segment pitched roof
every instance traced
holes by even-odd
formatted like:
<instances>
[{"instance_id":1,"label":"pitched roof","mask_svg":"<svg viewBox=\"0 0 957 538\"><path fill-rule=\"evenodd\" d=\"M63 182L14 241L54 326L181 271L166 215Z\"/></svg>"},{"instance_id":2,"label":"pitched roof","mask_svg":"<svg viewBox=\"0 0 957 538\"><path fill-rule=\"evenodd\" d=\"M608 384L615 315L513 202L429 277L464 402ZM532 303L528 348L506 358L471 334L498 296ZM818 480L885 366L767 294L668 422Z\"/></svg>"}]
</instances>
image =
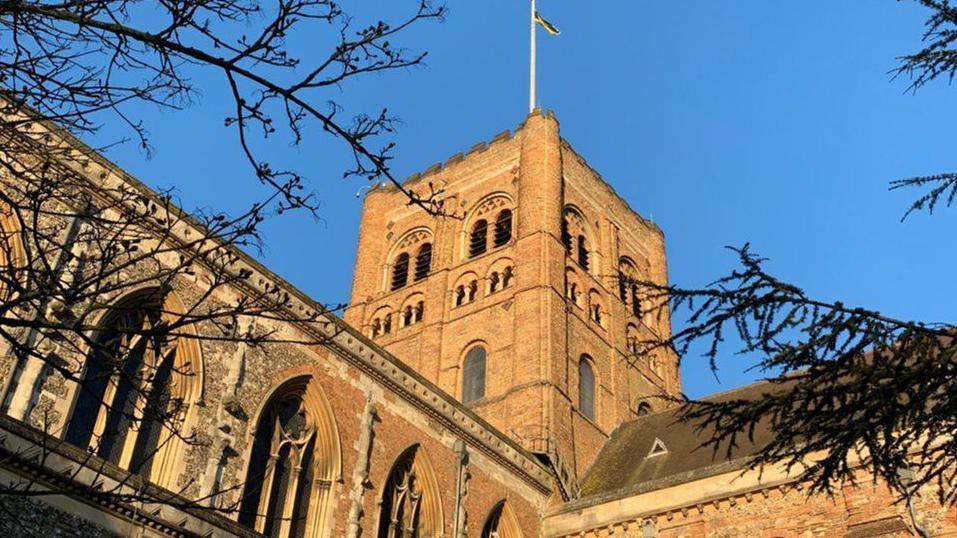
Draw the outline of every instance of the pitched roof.
<instances>
[{"instance_id":1,"label":"pitched roof","mask_svg":"<svg viewBox=\"0 0 957 538\"><path fill-rule=\"evenodd\" d=\"M772 439L772 432L768 424L758 424L752 440L746 435L740 436L729 455L726 442L716 452L712 446L702 446L714 432L714 427L700 428L701 421L681 420L679 407L660 412L642 417L619 426L602 449L581 481L581 497L584 502L610 499L675 485L743 468L750 457L754 455ZM705 401L725 401L733 399L757 399L781 389L782 384L765 381L708 397Z\"/></svg>"}]
</instances>

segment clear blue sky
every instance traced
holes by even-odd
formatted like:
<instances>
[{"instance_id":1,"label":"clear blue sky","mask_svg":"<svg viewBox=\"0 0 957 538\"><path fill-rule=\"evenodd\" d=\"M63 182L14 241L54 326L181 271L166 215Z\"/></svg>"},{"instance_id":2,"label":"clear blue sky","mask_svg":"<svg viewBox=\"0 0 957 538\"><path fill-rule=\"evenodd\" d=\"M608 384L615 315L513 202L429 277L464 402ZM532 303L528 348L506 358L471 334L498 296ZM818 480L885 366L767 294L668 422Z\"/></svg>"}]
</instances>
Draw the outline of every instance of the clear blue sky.
<instances>
[{"instance_id":1,"label":"clear blue sky","mask_svg":"<svg viewBox=\"0 0 957 538\"><path fill-rule=\"evenodd\" d=\"M957 89L938 82L915 95L905 94L906 81L889 81L895 57L918 49L925 12L911 2L894 0L770 2L762 1L603 1L540 0L540 11L564 33L557 38L539 34L541 106L555 110L565 136L638 212L653 219L666 233L671 280L680 285L701 285L728 270L734 260L722 247L751 241L753 248L771 259L770 269L818 297L875 308L891 316L953 322L957 286L953 232L957 209L898 222L910 196L886 191L888 181L906 176L956 170L953 127L957 122ZM401 44L430 51L427 67L368 78L346 86L334 96L355 109L385 106L402 118L394 169L402 178L520 123L527 109L528 4L522 0L449 1L450 14L444 23L429 23L409 33ZM150 127L155 153L150 159L132 143L112 149L107 155L151 186L178 188L184 207L239 208L258 192L230 130L222 126L229 105L222 79L199 71L193 76L204 92L198 104L183 112L137 111ZM348 299L359 219L358 180L342 180L343 148L317 135L301 148L274 145L270 155L305 172L323 201L322 220L287 215L268 224L266 264L319 300L335 304ZM682 363L686 390L692 397L729 389L761 375L741 372L745 362L730 355L723 359L720 384L694 354ZM300 39L302 54L323 45ZM95 143L120 134L108 127ZM364 10L380 9L382 2L362 3Z\"/></svg>"}]
</instances>

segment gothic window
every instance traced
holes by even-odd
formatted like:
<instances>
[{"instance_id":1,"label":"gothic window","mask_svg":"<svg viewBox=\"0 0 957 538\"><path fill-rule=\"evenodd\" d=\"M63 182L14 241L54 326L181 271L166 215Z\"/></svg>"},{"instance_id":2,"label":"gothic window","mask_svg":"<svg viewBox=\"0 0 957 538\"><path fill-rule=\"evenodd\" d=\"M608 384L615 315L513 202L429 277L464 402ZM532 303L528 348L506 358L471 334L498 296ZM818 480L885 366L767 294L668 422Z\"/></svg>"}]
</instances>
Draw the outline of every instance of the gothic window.
<instances>
[{"instance_id":1,"label":"gothic window","mask_svg":"<svg viewBox=\"0 0 957 538\"><path fill-rule=\"evenodd\" d=\"M341 475L339 439L331 409L317 381L309 376L299 376L288 381L278 388L264 404L253 425L253 437L247 459L246 475L238 477L245 486L238 504L238 522L263 535L276 538L320 536L328 526L333 496L332 482Z\"/></svg>"},{"instance_id":2,"label":"gothic window","mask_svg":"<svg viewBox=\"0 0 957 538\"><path fill-rule=\"evenodd\" d=\"M476 346L469 351L465 358L463 366L463 392L462 401L467 404L485 397L486 371L486 353L484 348L480 346Z\"/></svg>"},{"instance_id":3,"label":"gothic window","mask_svg":"<svg viewBox=\"0 0 957 538\"><path fill-rule=\"evenodd\" d=\"M461 306L465 304L466 298L466 290L464 285L461 285L456 288L455 293L455 306Z\"/></svg>"},{"instance_id":4,"label":"gothic window","mask_svg":"<svg viewBox=\"0 0 957 538\"><path fill-rule=\"evenodd\" d=\"M375 318L372 322L370 328L370 334L372 338L375 338L382 334L382 323L379 318Z\"/></svg>"},{"instance_id":5,"label":"gothic window","mask_svg":"<svg viewBox=\"0 0 957 538\"><path fill-rule=\"evenodd\" d=\"M166 486L172 479L168 470L174 449L179 450L180 431L195 382L187 377L195 377L190 360L198 360L198 352L188 339L167 334L163 328L169 324L164 317L171 309L167 295L157 290L150 290L120 303L107 314L93 340L75 405L65 436L67 441L132 472Z\"/></svg>"},{"instance_id":6,"label":"gothic window","mask_svg":"<svg viewBox=\"0 0 957 538\"><path fill-rule=\"evenodd\" d=\"M406 285L408 281L409 265L410 258L408 253L403 252L397 257L393 266L391 285L391 290L394 291L400 289Z\"/></svg>"},{"instance_id":7,"label":"gothic window","mask_svg":"<svg viewBox=\"0 0 957 538\"><path fill-rule=\"evenodd\" d=\"M488 224L486 220L480 219L473 225L469 240L469 257L475 257L484 253L487 251L487 240Z\"/></svg>"},{"instance_id":8,"label":"gothic window","mask_svg":"<svg viewBox=\"0 0 957 538\"><path fill-rule=\"evenodd\" d=\"M402 319L403 327L409 326L414 323L414 317L413 308L411 305L407 305L403 311L402 315Z\"/></svg>"},{"instance_id":9,"label":"gothic window","mask_svg":"<svg viewBox=\"0 0 957 538\"><path fill-rule=\"evenodd\" d=\"M380 507L378 538L433 538L442 534L440 503L436 486L428 465L419 447L414 447L402 455L391 470L383 490Z\"/></svg>"},{"instance_id":10,"label":"gothic window","mask_svg":"<svg viewBox=\"0 0 957 538\"><path fill-rule=\"evenodd\" d=\"M242 500L239 522L267 536L286 537L299 537L305 535L306 521L314 476L314 447L316 440L315 418L307 414L302 398L295 394L282 395L268 407L257 426L247 476L247 489Z\"/></svg>"},{"instance_id":11,"label":"gothic window","mask_svg":"<svg viewBox=\"0 0 957 538\"><path fill-rule=\"evenodd\" d=\"M640 402L637 407L636 412L638 416L645 416L651 414L652 410L651 405L646 402Z\"/></svg>"},{"instance_id":12,"label":"gothic window","mask_svg":"<svg viewBox=\"0 0 957 538\"><path fill-rule=\"evenodd\" d=\"M521 528L507 501L503 501L494 507L483 526L480 538L522 538Z\"/></svg>"},{"instance_id":13,"label":"gothic window","mask_svg":"<svg viewBox=\"0 0 957 538\"><path fill-rule=\"evenodd\" d=\"M388 334L392 332L392 313L388 313L383 316L382 334Z\"/></svg>"},{"instance_id":14,"label":"gothic window","mask_svg":"<svg viewBox=\"0 0 957 538\"><path fill-rule=\"evenodd\" d=\"M583 355L580 360L579 365L579 389L578 408L581 413L590 419L595 420L595 378L593 369L587 356Z\"/></svg>"},{"instance_id":15,"label":"gothic window","mask_svg":"<svg viewBox=\"0 0 957 538\"><path fill-rule=\"evenodd\" d=\"M417 323L423 320L424 312L424 301L419 301L415 306L413 310L413 323Z\"/></svg>"},{"instance_id":16,"label":"gothic window","mask_svg":"<svg viewBox=\"0 0 957 538\"><path fill-rule=\"evenodd\" d=\"M503 209L498 215L496 219L494 233L494 247L500 247L505 245L511 240L512 234L512 211L508 209Z\"/></svg>"},{"instance_id":17,"label":"gothic window","mask_svg":"<svg viewBox=\"0 0 957 538\"><path fill-rule=\"evenodd\" d=\"M589 268L589 252L587 246L586 239L584 235L579 235L577 239L577 257L578 263L586 272Z\"/></svg>"},{"instance_id":18,"label":"gothic window","mask_svg":"<svg viewBox=\"0 0 957 538\"><path fill-rule=\"evenodd\" d=\"M603 327L603 313L601 307L601 305L597 303L593 303L591 306L591 319L599 325Z\"/></svg>"},{"instance_id":19,"label":"gothic window","mask_svg":"<svg viewBox=\"0 0 957 538\"><path fill-rule=\"evenodd\" d=\"M420 247L416 256L415 265L414 280L419 281L427 277L431 270L432 258L432 243L425 243Z\"/></svg>"},{"instance_id":20,"label":"gothic window","mask_svg":"<svg viewBox=\"0 0 957 538\"><path fill-rule=\"evenodd\" d=\"M573 304L578 305L579 303L579 293L577 285L575 282L566 283L566 296Z\"/></svg>"}]
</instances>

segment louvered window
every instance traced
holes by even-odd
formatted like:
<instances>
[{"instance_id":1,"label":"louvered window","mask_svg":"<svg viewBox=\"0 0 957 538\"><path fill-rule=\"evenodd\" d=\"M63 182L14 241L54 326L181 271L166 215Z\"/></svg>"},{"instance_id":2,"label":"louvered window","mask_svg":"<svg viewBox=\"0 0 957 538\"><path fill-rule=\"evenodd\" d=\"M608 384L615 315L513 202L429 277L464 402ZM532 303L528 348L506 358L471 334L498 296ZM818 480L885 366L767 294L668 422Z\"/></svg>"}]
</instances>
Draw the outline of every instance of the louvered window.
<instances>
[{"instance_id":1,"label":"louvered window","mask_svg":"<svg viewBox=\"0 0 957 538\"><path fill-rule=\"evenodd\" d=\"M587 417L594 420L595 416L595 406L594 402L595 388L595 378L593 370L587 358L583 356L579 364L579 411Z\"/></svg>"},{"instance_id":2,"label":"louvered window","mask_svg":"<svg viewBox=\"0 0 957 538\"><path fill-rule=\"evenodd\" d=\"M469 257L474 257L485 253L487 249L487 239L488 225L486 220L483 219L476 222L473 227L470 235L469 248Z\"/></svg>"},{"instance_id":3,"label":"louvered window","mask_svg":"<svg viewBox=\"0 0 957 538\"><path fill-rule=\"evenodd\" d=\"M416 257L414 279L415 281L419 281L427 277L431 270L432 256L432 247L431 243L425 243L420 248Z\"/></svg>"},{"instance_id":4,"label":"louvered window","mask_svg":"<svg viewBox=\"0 0 957 538\"><path fill-rule=\"evenodd\" d=\"M628 278L623 271L619 271L618 277L619 283L619 294L620 298L623 303L627 303L628 297Z\"/></svg>"},{"instance_id":5,"label":"louvered window","mask_svg":"<svg viewBox=\"0 0 957 538\"><path fill-rule=\"evenodd\" d=\"M403 287L408 283L409 264L410 258L408 253L402 253L397 257L393 267L393 271L392 275L391 288L394 291Z\"/></svg>"},{"instance_id":6,"label":"louvered window","mask_svg":"<svg viewBox=\"0 0 957 538\"><path fill-rule=\"evenodd\" d=\"M483 347L478 346L469 351L465 359L463 367L463 394L462 399L463 403L469 403L485 397L486 366L486 353Z\"/></svg>"},{"instance_id":7,"label":"louvered window","mask_svg":"<svg viewBox=\"0 0 957 538\"><path fill-rule=\"evenodd\" d=\"M564 246L567 254L571 256L572 250L572 237L569 231L568 223L567 219L563 219L561 227L561 239Z\"/></svg>"},{"instance_id":8,"label":"louvered window","mask_svg":"<svg viewBox=\"0 0 957 538\"><path fill-rule=\"evenodd\" d=\"M589 253L587 248L586 239L584 235L579 235L577 243L577 253L578 263L583 269L588 270L589 268Z\"/></svg>"},{"instance_id":9,"label":"louvered window","mask_svg":"<svg viewBox=\"0 0 957 538\"><path fill-rule=\"evenodd\" d=\"M512 212L508 208L499 213L496 219L494 237L494 247L500 247L505 245L511 240L512 234Z\"/></svg>"},{"instance_id":10,"label":"louvered window","mask_svg":"<svg viewBox=\"0 0 957 538\"><path fill-rule=\"evenodd\" d=\"M642 314L642 307L637 285L633 284L631 287L631 304L633 315L636 317L641 318Z\"/></svg>"}]
</instances>

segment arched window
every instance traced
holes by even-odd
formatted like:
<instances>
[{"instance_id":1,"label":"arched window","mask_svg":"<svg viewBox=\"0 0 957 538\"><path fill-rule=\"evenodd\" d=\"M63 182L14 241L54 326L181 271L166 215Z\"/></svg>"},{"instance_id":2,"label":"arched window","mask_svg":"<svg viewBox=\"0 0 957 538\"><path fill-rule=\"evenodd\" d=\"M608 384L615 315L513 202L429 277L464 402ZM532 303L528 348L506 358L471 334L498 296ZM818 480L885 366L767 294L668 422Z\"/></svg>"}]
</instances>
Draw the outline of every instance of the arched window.
<instances>
[{"instance_id":1,"label":"arched window","mask_svg":"<svg viewBox=\"0 0 957 538\"><path fill-rule=\"evenodd\" d=\"M394 291L403 287L408 283L409 264L410 258L408 253L403 252L397 257L393 266L391 285L391 290Z\"/></svg>"},{"instance_id":2,"label":"arched window","mask_svg":"<svg viewBox=\"0 0 957 538\"><path fill-rule=\"evenodd\" d=\"M462 402L467 404L485 397L486 373L486 353L484 348L480 346L476 346L469 351L465 358L463 366L463 383Z\"/></svg>"},{"instance_id":3,"label":"arched window","mask_svg":"<svg viewBox=\"0 0 957 538\"><path fill-rule=\"evenodd\" d=\"M455 306L461 306L465 304L466 300L466 290L464 285L461 285L456 288L455 293L454 302Z\"/></svg>"},{"instance_id":4,"label":"arched window","mask_svg":"<svg viewBox=\"0 0 957 538\"><path fill-rule=\"evenodd\" d=\"M508 209L503 209L498 215L495 222L494 239L494 246L497 248L505 245L511 240L512 234L512 211Z\"/></svg>"},{"instance_id":5,"label":"arched window","mask_svg":"<svg viewBox=\"0 0 957 538\"><path fill-rule=\"evenodd\" d=\"M382 334L388 334L392 332L392 313L387 313L383 315Z\"/></svg>"},{"instance_id":6,"label":"arched window","mask_svg":"<svg viewBox=\"0 0 957 538\"><path fill-rule=\"evenodd\" d=\"M639 416L645 416L651 414L652 410L651 405L644 401L639 403L636 410L636 414Z\"/></svg>"},{"instance_id":7,"label":"arched window","mask_svg":"<svg viewBox=\"0 0 957 538\"><path fill-rule=\"evenodd\" d=\"M380 507L378 538L431 538L442 535L443 529L441 505L434 475L420 448L416 446L408 450L400 456L390 472L383 490Z\"/></svg>"},{"instance_id":8,"label":"arched window","mask_svg":"<svg viewBox=\"0 0 957 538\"><path fill-rule=\"evenodd\" d=\"M402 313L402 326L405 327L412 325L414 322L414 313L412 305L407 305Z\"/></svg>"},{"instance_id":9,"label":"arched window","mask_svg":"<svg viewBox=\"0 0 957 538\"><path fill-rule=\"evenodd\" d=\"M432 243L425 243L420 247L416 257L414 277L414 281L419 281L427 277L431 270L432 258Z\"/></svg>"},{"instance_id":10,"label":"arched window","mask_svg":"<svg viewBox=\"0 0 957 538\"><path fill-rule=\"evenodd\" d=\"M487 251L487 239L488 225L486 220L480 219L473 225L469 241L469 257L475 257L484 253Z\"/></svg>"},{"instance_id":11,"label":"arched window","mask_svg":"<svg viewBox=\"0 0 957 538\"><path fill-rule=\"evenodd\" d=\"M382 324L380 318L375 318L372 322L370 326L370 337L375 338L382 334Z\"/></svg>"},{"instance_id":12,"label":"arched window","mask_svg":"<svg viewBox=\"0 0 957 538\"><path fill-rule=\"evenodd\" d=\"M503 271L502 278L502 289L506 289L511 285L513 278L513 271L511 266L507 266Z\"/></svg>"},{"instance_id":13,"label":"arched window","mask_svg":"<svg viewBox=\"0 0 957 538\"><path fill-rule=\"evenodd\" d=\"M489 278L489 294L494 293L500 289L500 285L501 281L500 276L498 272L492 272Z\"/></svg>"},{"instance_id":14,"label":"arched window","mask_svg":"<svg viewBox=\"0 0 957 538\"><path fill-rule=\"evenodd\" d=\"M314 448L316 433L315 419L307 414L301 398L296 394L282 395L268 407L256 428L256 435L250 459L247 486L240 511L240 523L254 529L267 536L304 536L310 496L313 488Z\"/></svg>"},{"instance_id":15,"label":"arched window","mask_svg":"<svg viewBox=\"0 0 957 538\"><path fill-rule=\"evenodd\" d=\"M414 314L413 323L417 323L423 320L424 314L424 301L419 301L414 308Z\"/></svg>"},{"instance_id":16,"label":"arched window","mask_svg":"<svg viewBox=\"0 0 957 538\"><path fill-rule=\"evenodd\" d=\"M494 507L483 526L481 534L481 538L522 538L522 533L519 523L507 501L502 501Z\"/></svg>"},{"instance_id":17,"label":"arched window","mask_svg":"<svg viewBox=\"0 0 957 538\"><path fill-rule=\"evenodd\" d=\"M340 474L340 443L332 411L316 380L309 376L300 376L283 384L269 397L256 418L246 472L243 482L245 486L239 505L238 523L267 536L286 537L319 536L328 525L334 490L329 486Z\"/></svg>"},{"instance_id":18,"label":"arched window","mask_svg":"<svg viewBox=\"0 0 957 538\"><path fill-rule=\"evenodd\" d=\"M589 252L587 246L586 239L584 235L579 235L577 239L577 257L578 263L586 272L589 268Z\"/></svg>"},{"instance_id":19,"label":"arched window","mask_svg":"<svg viewBox=\"0 0 957 538\"><path fill-rule=\"evenodd\" d=\"M593 369L587 356L583 355L580 360L579 365L579 391L578 406L581 413L590 419L595 420L595 378Z\"/></svg>"},{"instance_id":20,"label":"arched window","mask_svg":"<svg viewBox=\"0 0 957 538\"><path fill-rule=\"evenodd\" d=\"M65 435L67 441L132 472L164 486L173 486L178 459L181 455L182 426L189 406L195 398L201 382L196 373L199 359L198 345L187 337L169 335L164 329L182 308L172 295L157 289L150 289L119 302L103 319L100 330L94 335L76 401Z\"/></svg>"},{"instance_id":21,"label":"arched window","mask_svg":"<svg viewBox=\"0 0 957 538\"><path fill-rule=\"evenodd\" d=\"M467 302L472 303L470 302L474 301L477 293L478 287L478 282L474 280L469 283L467 294Z\"/></svg>"}]
</instances>

